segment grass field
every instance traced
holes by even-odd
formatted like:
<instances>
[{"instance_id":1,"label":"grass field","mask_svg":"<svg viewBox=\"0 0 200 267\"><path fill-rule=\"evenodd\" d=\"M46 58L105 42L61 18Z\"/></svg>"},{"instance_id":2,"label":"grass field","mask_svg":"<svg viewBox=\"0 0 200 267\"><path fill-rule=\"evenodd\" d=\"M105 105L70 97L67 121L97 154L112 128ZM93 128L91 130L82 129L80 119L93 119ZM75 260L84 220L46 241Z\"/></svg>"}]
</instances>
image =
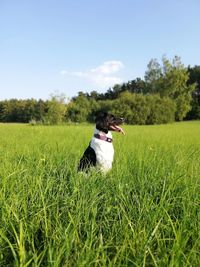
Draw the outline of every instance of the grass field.
<instances>
[{"instance_id":1,"label":"grass field","mask_svg":"<svg viewBox=\"0 0 200 267\"><path fill-rule=\"evenodd\" d=\"M87 266L183 266L200 266L200 122L185 122L168 125L152 126L124 126L126 137L114 132L115 158L112 171L106 175L92 173L87 177L76 173L76 165L81 155L88 144L93 132L93 126L89 125L65 126L35 126L15 124L0 124L0 131L0 266L53 266Z\"/></svg>"}]
</instances>

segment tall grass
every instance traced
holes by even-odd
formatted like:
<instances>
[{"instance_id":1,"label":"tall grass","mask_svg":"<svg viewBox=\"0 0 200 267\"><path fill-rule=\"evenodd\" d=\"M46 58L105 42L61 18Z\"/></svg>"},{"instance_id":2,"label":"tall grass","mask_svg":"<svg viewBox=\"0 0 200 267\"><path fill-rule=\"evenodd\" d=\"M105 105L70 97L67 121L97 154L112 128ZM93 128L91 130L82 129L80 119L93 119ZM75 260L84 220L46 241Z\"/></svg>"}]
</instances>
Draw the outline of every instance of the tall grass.
<instances>
[{"instance_id":1,"label":"tall grass","mask_svg":"<svg viewBox=\"0 0 200 267\"><path fill-rule=\"evenodd\" d=\"M0 266L104 266L200 266L200 128L200 122L184 123L156 126L125 126L126 136L114 133L115 159L112 171L106 175L102 175L93 171L87 176L76 172L77 162L88 144L93 132L93 126L58 126L0 125L0 260Z\"/></svg>"}]
</instances>

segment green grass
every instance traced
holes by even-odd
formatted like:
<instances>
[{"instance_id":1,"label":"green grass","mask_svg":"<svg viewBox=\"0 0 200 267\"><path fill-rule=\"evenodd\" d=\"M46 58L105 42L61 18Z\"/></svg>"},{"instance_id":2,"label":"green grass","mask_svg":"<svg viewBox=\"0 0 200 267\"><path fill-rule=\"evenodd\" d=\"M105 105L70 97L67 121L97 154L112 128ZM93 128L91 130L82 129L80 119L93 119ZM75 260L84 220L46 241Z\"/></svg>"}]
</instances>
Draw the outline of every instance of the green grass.
<instances>
[{"instance_id":1,"label":"green grass","mask_svg":"<svg viewBox=\"0 0 200 267\"><path fill-rule=\"evenodd\" d=\"M174 124L155 126L124 126L126 137L114 132L115 158L112 171L105 176L94 172L86 177L76 172L76 167L79 159L89 142L93 132L93 126L37 126L0 124L0 131L0 266L66 266L130 266L200 266L200 135L200 122L186 122Z\"/></svg>"}]
</instances>

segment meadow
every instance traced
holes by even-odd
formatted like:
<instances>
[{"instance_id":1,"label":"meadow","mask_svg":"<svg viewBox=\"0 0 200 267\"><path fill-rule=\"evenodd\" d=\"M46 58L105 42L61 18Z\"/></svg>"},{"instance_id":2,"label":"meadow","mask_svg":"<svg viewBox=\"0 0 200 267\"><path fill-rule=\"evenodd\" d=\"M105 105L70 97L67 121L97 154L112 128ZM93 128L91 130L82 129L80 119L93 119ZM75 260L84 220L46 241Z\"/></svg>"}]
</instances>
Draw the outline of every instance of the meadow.
<instances>
[{"instance_id":1,"label":"meadow","mask_svg":"<svg viewBox=\"0 0 200 267\"><path fill-rule=\"evenodd\" d=\"M73 266L119 266L200 266L200 121L154 126L124 126L125 136L113 132L115 152L115 157L112 171L106 175L99 174L92 171L89 175L77 174L76 167L79 159L90 140L93 133L93 125L37 126L18 124L0 124L0 266L18 266L22 267L31 266L62 266L66 267Z\"/></svg>"}]
</instances>

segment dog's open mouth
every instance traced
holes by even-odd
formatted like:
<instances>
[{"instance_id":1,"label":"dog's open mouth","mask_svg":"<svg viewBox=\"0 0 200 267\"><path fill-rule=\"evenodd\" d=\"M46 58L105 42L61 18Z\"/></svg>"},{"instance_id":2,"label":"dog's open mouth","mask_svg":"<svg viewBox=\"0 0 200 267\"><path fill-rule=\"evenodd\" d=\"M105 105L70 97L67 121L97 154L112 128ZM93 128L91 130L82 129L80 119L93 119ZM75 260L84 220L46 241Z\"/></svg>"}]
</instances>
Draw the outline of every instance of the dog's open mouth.
<instances>
[{"instance_id":1,"label":"dog's open mouth","mask_svg":"<svg viewBox=\"0 0 200 267\"><path fill-rule=\"evenodd\" d=\"M122 133L124 136L125 134L124 130L120 127L121 126L116 125L111 125L109 126L110 130Z\"/></svg>"}]
</instances>

